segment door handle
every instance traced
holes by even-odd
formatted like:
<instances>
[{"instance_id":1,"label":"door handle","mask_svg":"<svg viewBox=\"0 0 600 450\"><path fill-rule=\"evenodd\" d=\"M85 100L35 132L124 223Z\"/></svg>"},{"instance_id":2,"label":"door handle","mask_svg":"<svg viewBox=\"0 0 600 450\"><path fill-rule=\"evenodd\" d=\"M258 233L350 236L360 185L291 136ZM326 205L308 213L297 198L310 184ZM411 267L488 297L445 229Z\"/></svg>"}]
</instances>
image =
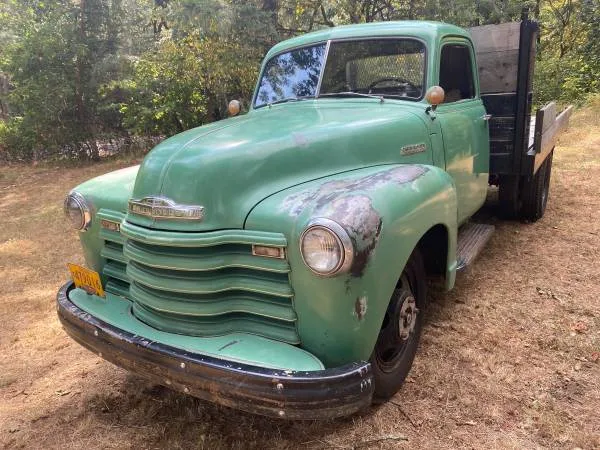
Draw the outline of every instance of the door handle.
<instances>
[{"instance_id":1,"label":"door handle","mask_svg":"<svg viewBox=\"0 0 600 450\"><path fill-rule=\"evenodd\" d=\"M489 121L492 117L492 115L490 114L485 114L480 118L485 121Z\"/></svg>"}]
</instances>

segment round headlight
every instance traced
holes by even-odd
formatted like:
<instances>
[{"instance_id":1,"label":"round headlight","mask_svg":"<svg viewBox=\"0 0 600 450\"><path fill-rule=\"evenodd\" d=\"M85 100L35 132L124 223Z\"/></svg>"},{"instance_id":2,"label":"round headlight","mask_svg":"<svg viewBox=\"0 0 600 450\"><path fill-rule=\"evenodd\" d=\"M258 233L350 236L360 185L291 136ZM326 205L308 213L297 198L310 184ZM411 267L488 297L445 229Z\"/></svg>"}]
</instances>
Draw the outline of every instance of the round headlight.
<instances>
[{"instance_id":1,"label":"round headlight","mask_svg":"<svg viewBox=\"0 0 600 450\"><path fill-rule=\"evenodd\" d=\"M65 214L71 223L74 229L79 230L86 230L89 226L91 222L91 216L89 208L83 196L76 192L71 192L66 196L64 203L64 208Z\"/></svg>"},{"instance_id":2,"label":"round headlight","mask_svg":"<svg viewBox=\"0 0 600 450\"><path fill-rule=\"evenodd\" d=\"M350 268L352 262L353 252L353 248L351 240L345 230L337 223L329 219L314 219L308 226L301 236L300 243L301 254L305 264L314 272L319 275L326 276L331 276L345 272Z\"/></svg>"}]
</instances>

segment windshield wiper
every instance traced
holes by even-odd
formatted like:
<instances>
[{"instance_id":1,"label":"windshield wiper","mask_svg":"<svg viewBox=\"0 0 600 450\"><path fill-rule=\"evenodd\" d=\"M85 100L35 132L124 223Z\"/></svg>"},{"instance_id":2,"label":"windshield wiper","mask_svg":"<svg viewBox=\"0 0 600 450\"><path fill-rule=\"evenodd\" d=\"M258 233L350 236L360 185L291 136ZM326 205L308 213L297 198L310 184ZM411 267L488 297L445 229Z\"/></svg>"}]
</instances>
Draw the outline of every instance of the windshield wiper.
<instances>
[{"instance_id":1,"label":"windshield wiper","mask_svg":"<svg viewBox=\"0 0 600 450\"><path fill-rule=\"evenodd\" d=\"M284 103L288 102L297 101L314 98L314 97L315 96L312 95L308 96L303 96L289 97L275 101L269 102L262 105L260 105L260 107L264 106L268 106L269 107L276 104Z\"/></svg>"},{"instance_id":2,"label":"windshield wiper","mask_svg":"<svg viewBox=\"0 0 600 450\"><path fill-rule=\"evenodd\" d=\"M316 98L325 97L346 96L357 97L361 97L374 98L380 100L380 102L384 102L384 97L381 95L368 94L350 91L342 91L344 92L327 93L319 94Z\"/></svg>"}]
</instances>

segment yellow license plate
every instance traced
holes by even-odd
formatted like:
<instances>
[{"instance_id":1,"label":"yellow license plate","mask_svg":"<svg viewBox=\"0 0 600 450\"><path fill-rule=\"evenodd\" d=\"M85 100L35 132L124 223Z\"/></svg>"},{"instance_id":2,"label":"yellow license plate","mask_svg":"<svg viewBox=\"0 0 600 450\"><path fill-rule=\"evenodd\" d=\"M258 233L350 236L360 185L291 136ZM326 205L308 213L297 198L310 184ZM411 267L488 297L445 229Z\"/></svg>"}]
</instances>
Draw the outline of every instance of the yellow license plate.
<instances>
[{"instance_id":1,"label":"yellow license plate","mask_svg":"<svg viewBox=\"0 0 600 450\"><path fill-rule=\"evenodd\" d=\"M68 264L68 267L75 285L77 287L83 289L87 292L104 298L104 293L99 274L95 271L73 264Z\"/></svg>"}]
</instances>

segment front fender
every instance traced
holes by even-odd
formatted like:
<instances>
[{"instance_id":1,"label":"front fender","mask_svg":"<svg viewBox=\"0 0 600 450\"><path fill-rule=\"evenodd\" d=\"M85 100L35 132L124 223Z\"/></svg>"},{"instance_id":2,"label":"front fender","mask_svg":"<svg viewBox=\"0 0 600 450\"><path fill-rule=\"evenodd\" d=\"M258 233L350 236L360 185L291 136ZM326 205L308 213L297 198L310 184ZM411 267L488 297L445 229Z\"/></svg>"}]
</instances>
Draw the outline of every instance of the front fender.
<instances>
[{"instance_id":1,"label":"front fender","mask_svg":"<svg viewBox=\"0 0 600 450\"><path fill-rule=\"evenodd\" d=\"M291 282L295 293L294 304L298 317L298 330L303 348L319 357L327 367L369 358L377 338L387 305L407 260L420 239L431 227L440 224L446 227L448 234L447 272L452 284L456 257L457 203L454 185L447 173L437 167L426 165L385 165L338 174L289 188L265 199L252 210L246 220L246 229L283 232L288 240L287 253L291 269ZM332 219L344 227L353 241L355 250L353 263L348 273L330 278L316 276L303 263L300 252L299 239L309 221L318 217Z\"/></svg>"},{"instance_id":2,"label":"front fender","mask_svg":"<svg viewBox=\"0 0 600 450\"><path fill-rule=\"evenodd\" d=\"M100 235L101 230L99 212L104 209L120 213L124 215L127 211L128 200L130 199L136 177L139 169L139 165L118 170L93 178L77 186L73 190L83 195L90 206L92 217L91 226L84 232L78 232L87 265L91 268L101 273L105 261L100 254L104 243L103 239Z\"/></svg>"}]
</instances>

